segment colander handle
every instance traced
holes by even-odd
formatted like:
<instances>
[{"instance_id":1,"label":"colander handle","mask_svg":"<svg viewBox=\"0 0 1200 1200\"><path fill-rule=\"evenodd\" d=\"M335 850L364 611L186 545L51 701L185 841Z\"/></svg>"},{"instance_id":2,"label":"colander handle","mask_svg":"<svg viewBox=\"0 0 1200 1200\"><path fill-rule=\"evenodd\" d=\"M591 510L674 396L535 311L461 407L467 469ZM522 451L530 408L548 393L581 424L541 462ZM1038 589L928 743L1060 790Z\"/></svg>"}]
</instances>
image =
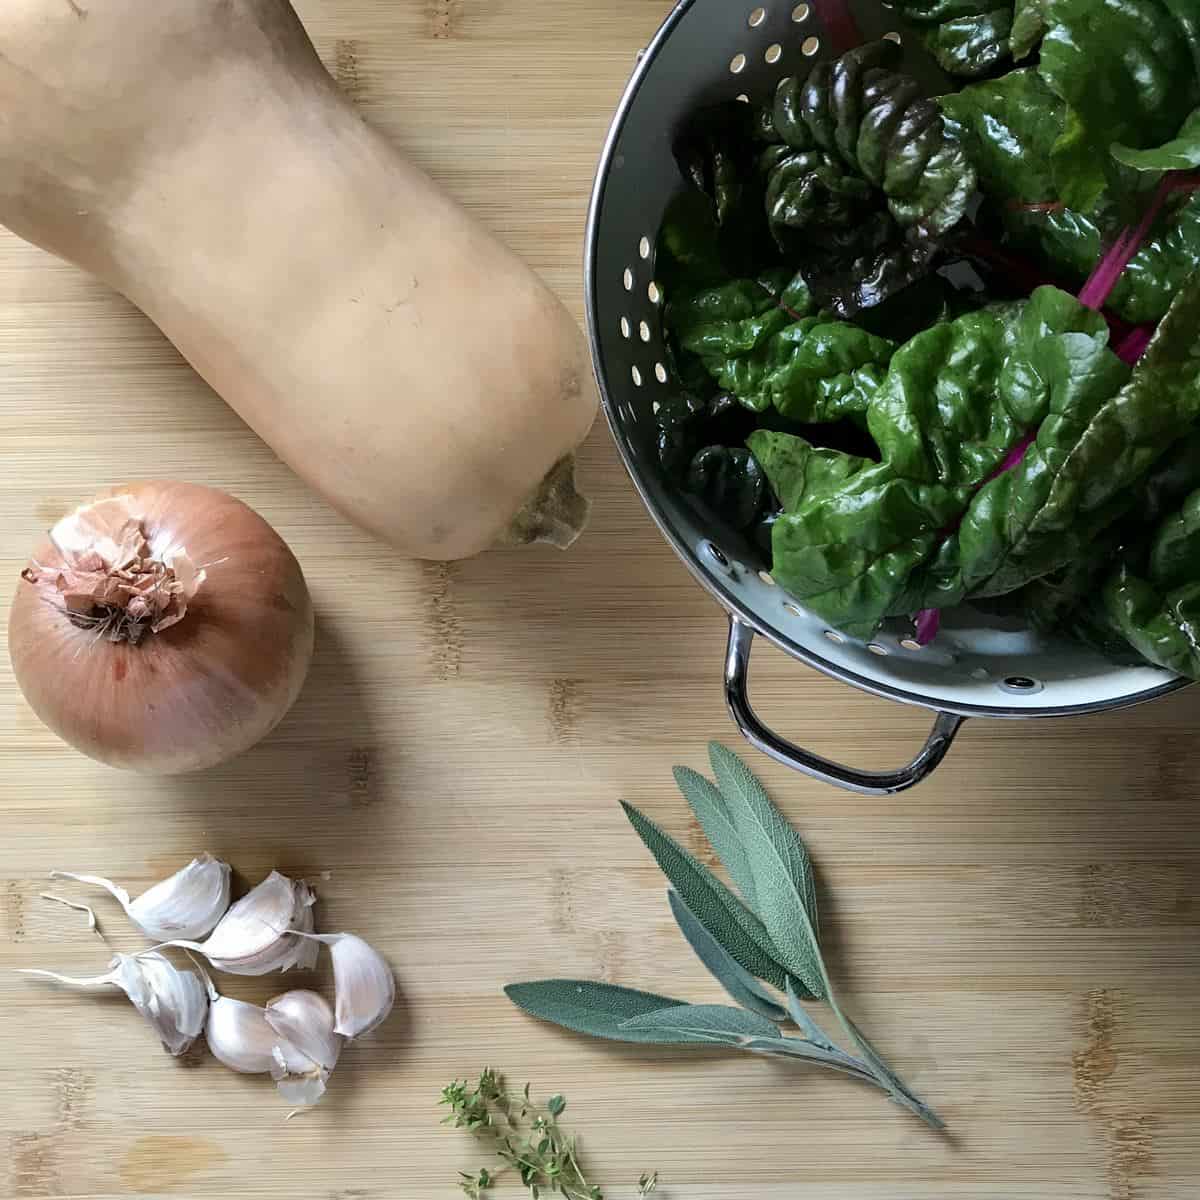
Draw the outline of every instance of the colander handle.
<instances>
[{"instance_id":1,"label":"colander handle","mask_svg":"<svg viewBox=\"0 0 1200 1200\"><path fill-rule=\"evenodd\" d=\"M732 616L725 668L725 697L733 720L750 743L777 761L831 785L866 795L890 795L907 789L922 781L940 764L964 721L964 717L939 711L932 730L922 749L909 764L894 771L867 771L842 765L805 750L780 737L763 724L754 711L747 694L750 654L755 633L753 627Z\"/></svg>"}]
</instances>

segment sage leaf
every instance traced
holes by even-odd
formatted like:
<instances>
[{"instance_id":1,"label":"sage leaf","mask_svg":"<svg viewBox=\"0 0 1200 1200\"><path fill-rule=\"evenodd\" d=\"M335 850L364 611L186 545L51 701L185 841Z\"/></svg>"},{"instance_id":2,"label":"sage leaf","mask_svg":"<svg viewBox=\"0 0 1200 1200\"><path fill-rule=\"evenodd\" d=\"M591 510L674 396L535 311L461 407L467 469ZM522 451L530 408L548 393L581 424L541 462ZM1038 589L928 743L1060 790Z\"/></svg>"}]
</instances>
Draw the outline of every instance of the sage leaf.
<instances>
[{"instance_id":1,"label":"sage leaf","mask_svg":"<svg viewBox=\"0 0 1200 1200\"><path fill-rule=\"evenodd\" d=\"M720 945L744 968L754 976L782 990L786 987L787 972L776 956L773 940L764 925L736 896L693 856L648 818L626 802L621 804L633 827L691 912Z\"/></svg>"},{"instance_id":2,"label":"sage leaf","mask_svg":"<svg viewBox=\"0 0 1200 1200\"><path fill-rule=\"evenodd\" d=\"M817 938L808 907L811 902L815 913L811 865L801 841L768 798L760 783L735 754L716 743L711 743L710 754L717 781L730 806L755 877L757 898L756 911L769 936L778 962L801 981L815 997L824 999L826 992Z\"/></svg>"},{"instance_id":3,"label":"sage leaf","mask_svg":"<svg viewBox=\"0 0 1200 1200\"><path fill-rule=\"evenodd\" d=\"M741 839L726 801L720 790L708 779L691 769L677 765L674 769L675 780L713 848L749 907L753 909L756 903L755 881Z\"/></svg>"},{"instance_id":4,"label":"sage leaf","mask_svg":"<svg viewBox=\"0 0 1200 1200\"><path fill-rule=\"evenodd\" d=\"M684 1035L702 1036L707 1039L737 1045L743 1044L746 1039L758 1037L774 1038L781 1036L778 1027L770 1020L739 1008L720 1005L684 1005L656 1010L630 1019L623 1023L622 1029L647 1030L671 1030Z\"/></svg>"},{"instance_id":5,"label":"sage leaf","mask_svg":"<svg viewBox=\"0 0 1200 1200\"><path fill-rule=\"evenodd\" d=\"M722 795L726 797L729 813L743 849L743 856L748 858L741 817L743 813L749 816L768 834L788 872L807 911L814 931L818 928L817 905L814 876L810 857L800 837L772 802L758 779L738 756L720 743L711 742L709 746L710 761ZM747 894L747 901L753 909L755 901ZM753 879L754 873L751 863L748 868Z\"/></svg>"},{"instance_id":6,"label":"sage leaf","mask_svg":"<svg viewBox=\"0 0 1200 1200\"><path fill-rule=\"evenodd\" d=\"M507 985L504 990L509 999L522 1010L538 1018L577 1032L596 1037L630 1042L668 1044L701 1044L709 1039L679 1035L667 1030L624 1029L624 1021L659 1010L686 1006L686 1002L664 996L603 983L568 979L548 979Z\"/></svg>"},{"instance_id":7,"label":"sage leaf","mask_svg":"<svg viewBox=\"0 0 1200 1200\"><path fill-rule=\"evenodd\" d=\"M668 900L675 919L685 938L705 966L733 999L744 1008L776 1023L786 1020L789 1013L771 998L769 993L708 932L673 889L668 889ZM788 986L792 991L792 983L789 979Z\"/></svg>"},{"instance_id":8,"label":"sage leaf","mask_svg":"<svg viewBox=\"0 0 1200 1200\"><path fill-rule=\"evenodd\" d=\"M804 1034L806 1038L821 1047L832 1052L841 1053L835 1045L831 1042L817 1023L801 1004L801 998L789 979L786 991L787 1003L787 1011L796 1025Z\"/></svg>"}]
</instances>

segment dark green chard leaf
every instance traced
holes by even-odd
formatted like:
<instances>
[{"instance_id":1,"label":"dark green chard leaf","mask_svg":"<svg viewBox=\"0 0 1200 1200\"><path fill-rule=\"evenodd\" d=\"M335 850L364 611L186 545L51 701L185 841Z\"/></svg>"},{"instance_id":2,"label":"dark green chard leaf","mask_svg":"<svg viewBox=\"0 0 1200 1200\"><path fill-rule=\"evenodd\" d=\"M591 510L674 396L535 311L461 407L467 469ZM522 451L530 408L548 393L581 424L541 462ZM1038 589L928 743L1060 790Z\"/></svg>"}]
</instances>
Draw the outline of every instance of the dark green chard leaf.
<instances>
[{"instance_id":1,"label":"dark green chard leaf","mask_svg":"<svg viewBox=\"0 0 1200 1200\"><path fill-rule=\"evenodd\" d=\"M1162 146L1152 150L1138 150L1119 145L1113 147L1113 155L1119 161L1137 170L1155 172L1200 167L1200 109L1196 109L1187 119L1174 139Z\"/></svg>"},{"instance_id":2,"label":"dark green chard leaf","mask_svg":"<svg viewBox=\"0 0 1200 1200\"><path fill-rule=\"evenodd\" d=\"M763 143L773 137L766 112L741 102L730 102L697 112L674 147L676 160L692 188L670 206L659 241L660 251L669 250L666 272L655 262L659 280L666 281L679 263L705 268L684 276L699 284L754 272L776 257L766 220L764 196L765 182L756 162ZM724 268L720 276L711 271L715 262Z\"/></svg>"},{"instance_id":3,"label":"dark green chard leaf","mask_svg":"<svg viewBox=\"0 0 1200 1200\"><path fill-rule=\"evenodd\" d=\"M1154 458L1144 458L1123 483L1107 486L1110 471L1089 455L1090 476L1077 485L1098 495L1096 513L1078 531L1063 510L1069 503L1061 481L1080 471L1078 448L1089 444L1105 411L1117 406L1130 370L1107 348L1108 331L1102 317L1055 288L1041 288L1023 306L974 313L923 332L895 353L887 376L868 411L868 425L885 458L877 465L825 454L818 458L803 441L753 435L748 443L786 509L773 526L773 575L778 582L835 627L868 638L885 616L954 604L968 596L1003 594L1071 560L1116 516L1112 499L1143 475ZM1148 377L1164 387L1162 339L1147 366ZM1194 400L1179 399L1182 407L1200 408L1193 365ZM1013 456L1036 431L1036 438L1018 462ZM1185 317L1173 312L1166 339Z\"/></svg>"},{"instance_id":4,"label":"dark green chard leaf","mask_svg":"<svg viewBox=\"0 0 1200 1200\"><path fill-rule=\"evenodd\" d=\"M952 75L971 77L985 74L1010 55L1010 37L1013 27L1014 16L1012 0L895 0L894 8L921 31L924 42L943 70Z\"/></svg>"},{"instance_id":5,"label":"dark green chard leaf","mask_svg":"<svg viewBox=\"0 0 1200 1200\"><path fill-rule=\"evenodd\" d=\"M1045 0L1016 0L1013 17L1010 44L1011 53L1016 60L1020 61L1026 58L1039 46L1046 29Z\"/></svg>"},{"instance_id":6,"label":"dark green chard leaf","mask_svg":"<svg viewBox=\"0 0 1200 1200\"><path fill-rule=\"evenodd\" d=\"M984 190L1014 245L1044 259L1065 285L1081 285L1125 224L1125 216L1106 198L1086 213L1062 207L1051 169L1051 148L1065 126L1065 105L1034 69L1024 69L974 85L939 100L953 128L960 134ZM1160 320L1185 279L1200 263L1200 196L1190 196L1168 206L1119 279L1106 306L1122 318L1135 324Z\"/></svg>"},{"instance_id":7,"label":"dark green chard leaf","mask_svg":"<svg viewBox=\"0 0 1200 1200\"><path fill-rule=\"evenodd\" d=\"M1048 27L1041 45L1040 73L1068 106L1065 127L1054 146L1052 160L1061 199L1071 208L1087 211L1098 201L1113 176L1112 145L1117 142L1129 150L1153 150L1176 138L1186 119L1200 103L1200 11L1191 0L1042 0Z\"/></svg>"},{"instance_id":8,"label":"dark green chard leaf","mask_svg":"<svg viewBox=\"0 0 1200 1200\"><path fill-rule=\"evenodd\" d=\"M843 318L878 303L930 271L941 251L938 239L960 221L975 190L974 174L956 139L947 129L935 102L923 96L918 82L893 70L901 55L898 45L887 40L861 45L833 62L817 64L805 78L791 77L782 81L774 99L773 128L783 144L770 147L761 157L770 225L787 258L798 262L821 305Z\"/></svg>"},{"instance_id":9,"label":"dark green chard leaf","mask_svg":"<svg viewBox=\"0 0 1200 1200\"><path fill-rule=\"evenodd\" d=\"M1126 512L1137 496L1136 487L1159 459L1200 421L1200 356L1196 352L1196 332L1200 325L1200 276L1197 272L1185 284L1128 382L1096 403L1118 370L1077 339L1074 354L1062 364L1078 377L1069 387L1079 398L1078 407L1065 411L1057 398L1068 393L1056 387L1056 404L1021 465L984 487L963 522L959 537L967 589L986 595L1012 591L1087 554L1095 537Z\"/></svg>"},{"instance_id":10,"label":"dark green chard leaf","mask_svg":"<svg viewBox=\"0 0 1200 1200\"><path fill-rule=\"evenodd\" d=\"M760 467L747 450L716 445L701 449L692 460L687 472L685 487L688 492L704 501L710 509L734 528L743 529L755 522L764 511L769 497L766 481Z\"/></svg>"},{"instance_id":11,"label":"dark green chard leaf","mask_svg":"<svg viewBox=\"0 0 1200 1200\"><path fill-rule=\"evenodd\" d=\"M683 350L701 359L720 388L735 395L744 406L758 413L772 407L789 420L820 424L863 413L881 379L894 345L853 325L804 314L812 309L811 297L795 283L775 296L757 281L740 280L684 296L669 304L665 322Z\"/></svg>"},{"instance_id":12,"label":"dark green chard leaf","mask_svg":"<svg viewBox=\"0 0 1200 1200\"><path fill-rule=\"evenodd\" d=\"M1130 553L1105 584L1103 596L1106 614L1126 640L1149 662L1195 679L1200 677L1200 491L1196 491L1162 523L1147 553Z\"/></svg>"}]
</instances>

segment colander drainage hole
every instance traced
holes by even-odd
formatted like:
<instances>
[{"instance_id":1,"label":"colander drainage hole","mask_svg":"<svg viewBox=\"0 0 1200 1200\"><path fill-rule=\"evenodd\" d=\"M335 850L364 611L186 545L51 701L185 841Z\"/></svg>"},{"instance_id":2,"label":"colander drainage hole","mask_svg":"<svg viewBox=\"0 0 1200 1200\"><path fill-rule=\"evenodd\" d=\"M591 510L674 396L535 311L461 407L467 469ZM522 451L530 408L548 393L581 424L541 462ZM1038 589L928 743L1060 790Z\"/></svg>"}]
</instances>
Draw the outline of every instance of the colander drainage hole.
<instances>
[{"instance_id":1,"label":"colander drainage hole","mask_svg":"<svg viewBox=\"0 0 1200 1200\"><path fill-rule=\"evenodd\" d=\"M728 570L730 566L729 560L723 551L712 542L706 542L704 546L705 551L710 558L718 565L724 569Z\"/></svg>"},{"instance_id":2,"label":"colander drainage hole","mask_svg":"<svg viewBox=\"0 0 1200 1200\"><path fill-rule=\"evenodd\" d=\"M1013 693L1024 694L1031 694L1042 691L1044 686L1041 682L1029 677L1013 675L1005 678L1000 685L1002 689Z\"/></svg>"},{"instance_id":3,"label":"colander drainage hole","mask_svg":"<svg viewBox=\"0 0 1200 1200\"><path fill-rule=\"evenodd\" d=\"M807 20L810 14L810 5L806 3L802 3L795 6L791 14L791 18L793 22L799 24Z\"/></svg>"},{"instance_id":4,"label":"colander drainage hole","mask_svg":"<svg viewBox=\"0 0 1200 1200\"><path fill-rule=\"evenodd\" d=\"M760 6L754 9L749 15L748 20L748 25L752 28L756 28L761 25L766 18L767 12L764 7Z\"/></svg>"}]
</instances>

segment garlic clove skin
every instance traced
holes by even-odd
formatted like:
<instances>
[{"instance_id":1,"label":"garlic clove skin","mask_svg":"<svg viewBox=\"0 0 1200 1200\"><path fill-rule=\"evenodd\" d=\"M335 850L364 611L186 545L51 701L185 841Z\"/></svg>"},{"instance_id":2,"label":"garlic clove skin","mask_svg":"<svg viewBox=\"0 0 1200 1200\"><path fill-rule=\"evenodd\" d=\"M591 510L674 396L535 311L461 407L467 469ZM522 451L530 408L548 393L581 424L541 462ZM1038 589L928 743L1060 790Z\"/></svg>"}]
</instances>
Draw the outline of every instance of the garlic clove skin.
<instances>
[{"instance_id":1,"label":"garlic clove skin","mask_svg":"<svg viewBox=\"0 0 1200 1200\"><path fill-rule=\"evenodd\" d=\"M271 1072L275 1064L273 1051L280 1038L266 1021L264 1010L258 1006L214 993L210 1004L205 1034L210 1049L216 1059L235 1072L250 1074L262 1074Z\"/></svg>"},{"instance_id":2,"label":"garlic clove skin","mask_svg":"<svg viewBox=\"0 0 1200 1200\"><path fill-rule=\"evenodd\" d=\"M229 864L214 858L206 852L198 856L174 875L154 885L134 901L127 890L100 876L52 871L51 878L68 879L102 888L114 896L137 927L151 939L162 942L174 939L191 940L203 937L215 928L229 906L231 875Z\"/></svg>"},{"instance_id":3,"label":"garlic clove skin","mask_svg":"<svg viewBox=\"0 0 1200 1200\"><path fill-rule=\"evenodd\" d=\"M307 963L314 956L296 930L303 932L312 927L315 896L303 881L294 881L274 870L266 879L230 907L206 940L201 943L175 938L170 944L181 945L205 955L216 969L232 974L257 976Z\"/></svg>"},{"instance_id":4,"label":"garlic clove skin","mask_svg":"<svg viewBox=\"0 0 1200 1200\"><path fill-rule=\"evenodd\" d=\"M154 1028L166 1050L176 1057L189 1049L204 1028L209 1006L209 996L204 985L194 972L179 969L160 953L149 951L139 955L116 955L105 975L81 978L40 970L28 970L21 973L52 979L66 985L88 989L119 987L139 1012Z\"/></svg>"},{"instance_id":5,"label":"garlic clove skin","mask_svg":"<svg viewBox=\"0 0 1200 1200\"><path fill-rule=\"evenodd\" d=\"M324 1070L332 1071L340 1055L344 1039L334 1030L335 1018L333 1010L323 996L308 990L293 990L276 997L267 1003L265 1010L266 1021L282 1039Z\"/></svg>"},{"instance_id":6,"label":"garlic clove skin","mask_svg":"<svg viewBox=\"0 0 1200 1200\"><path fill-rule=\"evenodd\" d=\"M379 952L357 935L343 932L330 934L309 934L309 940L329 944L333 965L336 997L335 1032L350 1040L365 1035L379 1026L391 1012L395 999L395 979L391 967Z\"/></svg>"},{"instance_id":7,"label":"garlic clove skin","mask_svg":"<svg viewBox=\"0 0 1200 1200\"><path fill-rule=\"evenodd\" d=\"M137 1009L155 1028L165 1049L176 1057L189 1049L204 1029L208 1010L208 996L204 985L194 972L179 969L161 954L149 952L141 956L117 955L114 968L119 977L119 984Z\"/></svg>"}]
</instances>

